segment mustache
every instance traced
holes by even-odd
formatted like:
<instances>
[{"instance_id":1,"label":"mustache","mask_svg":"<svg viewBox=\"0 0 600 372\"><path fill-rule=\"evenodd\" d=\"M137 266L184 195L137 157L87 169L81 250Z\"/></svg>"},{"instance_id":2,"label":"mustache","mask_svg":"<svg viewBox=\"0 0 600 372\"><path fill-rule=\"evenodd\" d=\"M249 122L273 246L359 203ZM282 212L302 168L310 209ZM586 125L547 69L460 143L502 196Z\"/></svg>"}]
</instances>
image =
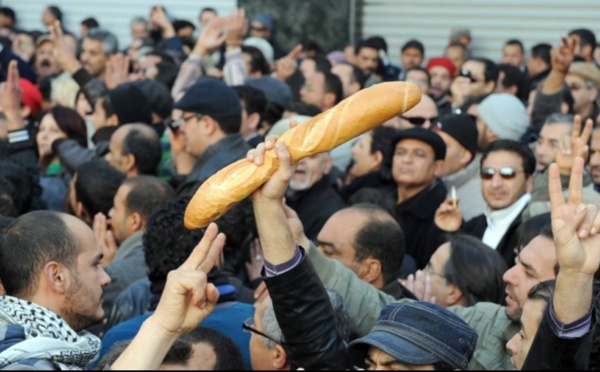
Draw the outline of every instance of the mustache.
<instances>
[{"instance_id":1,"label":"mustache","mask_svg":"<svg viewBox=\"0 0 600 372\"><path fill-rule=\"evenodd\" d=\"M45 59L41 61L40 64L43 67L50 67L52 65L50 61L47 59Z\"/></svg>"}]
</instances>

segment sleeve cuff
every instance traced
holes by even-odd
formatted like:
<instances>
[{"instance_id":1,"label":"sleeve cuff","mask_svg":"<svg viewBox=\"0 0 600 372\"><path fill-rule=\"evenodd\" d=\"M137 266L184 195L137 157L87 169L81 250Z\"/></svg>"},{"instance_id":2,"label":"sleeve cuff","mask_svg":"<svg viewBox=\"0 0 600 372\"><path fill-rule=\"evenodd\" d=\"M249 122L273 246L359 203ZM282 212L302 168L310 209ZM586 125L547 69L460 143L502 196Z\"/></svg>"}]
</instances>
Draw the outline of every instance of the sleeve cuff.
<instances>
[{"instance_id":1,"label":"sleeve cuff","mask_svg":"<svg viewBox=\"0 0 600 372\"><path fill-rule=\"evenodd\" d=\"M590 332L592 323L593 307L591 307L587 314L577 321L567 324L560 322L557 317L553 307L553 302L549 300L548 311L551 328L555 335L563 339L572 339L581 337Z\"/></svg>"},{"instance_id":2,"label":"sleeve cuff","mask_svg":"<svg viewBox=\"0 0 600 372\"><path fill-rule=\"evenodd\" d=\"M291 270L297 266L302 260L304 256L304 250L296 246L296 250L294 256L288 261L281 264L275 265L270 263L265 259L264 263L265 275L267 277L273 277L282 274Z\"/></svg>"}]
</instances>

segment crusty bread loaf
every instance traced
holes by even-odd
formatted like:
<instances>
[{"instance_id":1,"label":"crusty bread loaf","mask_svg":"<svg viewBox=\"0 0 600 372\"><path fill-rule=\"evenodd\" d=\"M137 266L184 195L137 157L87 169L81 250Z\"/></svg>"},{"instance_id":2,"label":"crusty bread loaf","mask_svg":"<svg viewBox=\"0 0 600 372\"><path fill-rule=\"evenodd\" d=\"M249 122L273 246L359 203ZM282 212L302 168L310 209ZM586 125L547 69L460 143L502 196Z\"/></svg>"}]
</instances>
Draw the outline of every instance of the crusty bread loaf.
<instances>
[{"instance_id":1,"label":"crusty bread loaf","mask_svg":"<svg viewBox=\"0 0 600 372\"><path fill-rule=\"evenodd\" d=\"M353 138L368 131L415 106L421 100L421 92L415 84L402 82L391 82L378 84L358 92L344 100L334 107L282 134L278 141L284 141L294 163L305 157L328 151ZM265 161L260 167L246 159L240 160L223 169L205 181L197 191L187 207L184 220L185 225L189 230L203 227L221 216L236 203L247 197L269 179L278 167L278 160L273 149L265 153Z\"/></svg>"}]
</instances>

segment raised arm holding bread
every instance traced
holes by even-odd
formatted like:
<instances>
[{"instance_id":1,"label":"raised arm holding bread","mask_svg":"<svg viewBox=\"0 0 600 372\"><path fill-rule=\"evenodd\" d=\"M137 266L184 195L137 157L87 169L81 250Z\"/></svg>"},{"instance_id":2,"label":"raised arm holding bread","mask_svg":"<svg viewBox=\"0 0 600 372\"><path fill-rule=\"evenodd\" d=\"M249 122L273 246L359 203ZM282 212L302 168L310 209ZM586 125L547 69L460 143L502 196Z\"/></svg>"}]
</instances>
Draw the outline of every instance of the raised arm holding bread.
<instances>
[{"instance_id":1,"label":"raised arm holding bread","mask_svg":"<svg viewBox=\"0 0 600 372\"><path fill-rule=\"evenodd\" d=\"M334 107L311 119L305 123L287 131L278 140L286 145L294 163L305 157L328 151L357 136L412 108L420 101L421 95L419 88L414 84L402 82L393 82L374 85L347 98ZM244 199L269 179L278 167L277 156L272 149L265 153L264 163L260 166L243 159L221 170L202 184L188 205L184 221L187 229L197 229L205 226L222 215L236 203Z\"/></svg>"}]
</instances>

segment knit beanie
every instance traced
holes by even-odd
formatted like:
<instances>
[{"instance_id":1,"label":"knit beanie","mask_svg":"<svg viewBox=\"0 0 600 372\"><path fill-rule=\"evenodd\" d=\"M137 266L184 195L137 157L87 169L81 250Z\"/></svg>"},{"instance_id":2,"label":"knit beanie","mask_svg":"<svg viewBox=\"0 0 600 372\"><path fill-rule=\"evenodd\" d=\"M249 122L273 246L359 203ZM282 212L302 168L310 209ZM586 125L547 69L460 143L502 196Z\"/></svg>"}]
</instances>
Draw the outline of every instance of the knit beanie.
<instances>
[{"instance_id":1,"label":"knit beanie","mask_svg":"<svg viewBox=\"0 0 600 372\"><path fill-rule=\"evenodd\" d=\"M501 139L507 139L519 141L529 126L529 119L525 107L521 101L512 95L504 93L492 94L483 100L478 108L478 115L484 121L491 131L497 135Z\"/></svg>"}]
</instances>

